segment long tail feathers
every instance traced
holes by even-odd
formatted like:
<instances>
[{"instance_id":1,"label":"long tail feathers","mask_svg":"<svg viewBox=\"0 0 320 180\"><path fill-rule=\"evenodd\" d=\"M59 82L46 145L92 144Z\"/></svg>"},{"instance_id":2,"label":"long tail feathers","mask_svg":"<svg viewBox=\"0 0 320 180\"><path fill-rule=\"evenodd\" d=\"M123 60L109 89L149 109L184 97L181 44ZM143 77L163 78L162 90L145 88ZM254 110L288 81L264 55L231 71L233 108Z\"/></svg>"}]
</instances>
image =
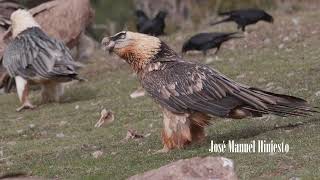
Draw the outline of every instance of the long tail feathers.
<instances>
[{"instance_id":1,"label":"long tail feathers","mask_svg":"<svg viewBox=\"0 0 320 180\"><path fill-rule=\"evenodd\" d=\"M234 11L228 11L226 12L219 12L218 15L220 16L224 16L232 14Z\"/></svg>"},{"instance_id":2,"label":"long tail feathers","mask_svg":"<svg viewBox=\"0 0 320 180\"><path fill-rule=\"evenodd\" d=\"M215 22L209 24L212 26L226 22L232 21L232 18L228 17L229 18L226 18L222 20Z\"/></svg>"},{"instance_id":3,"label":"long tail feathers","mask_svg":"<svg viewBox=\"0 0 320 180\"><path fill-rule=\"evenodd\" d=\"M267 109L263 109L263 110L250 107L242 107L250 111L258 112L264 114L272 114L285 117L288 116L310 116L314 114L312 113L319 113L319 112L316 107L312 107L304 100L303 99L291 96L273 93L254 88L250 88L250 90L257 94L257 96L262 95L272 99L275 103L266 103L267 107Z\"/></svg>"}]
</instances>

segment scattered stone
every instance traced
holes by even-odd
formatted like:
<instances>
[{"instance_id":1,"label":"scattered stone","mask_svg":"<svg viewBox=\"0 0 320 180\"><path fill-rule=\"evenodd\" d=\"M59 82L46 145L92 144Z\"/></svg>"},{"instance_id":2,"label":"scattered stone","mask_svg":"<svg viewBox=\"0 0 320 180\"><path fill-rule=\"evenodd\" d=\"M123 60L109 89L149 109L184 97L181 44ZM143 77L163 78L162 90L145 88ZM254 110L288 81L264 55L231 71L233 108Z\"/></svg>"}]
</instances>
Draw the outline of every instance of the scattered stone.
<instances>
[{"instance_id":1,"label":"scattered stone","mask_svg":"<svg viewBox=\"0 0 320 180\"><path fill-rule=\"evenodd\" d=\"M125 140L132 139L140 139L146 137L142 135L137 133L137 131L132 129L129 129L127 132L127 134L125 138Z\"/></svg>"},{"instance_id":2,"label":"scattered stone","mask_svg":"<svg viewBox=\"0 0 320 180\"><path fill-rule=\"evenodd\" d=\"M99 127L97 128L104 126L102 125L107 125L113 122L114 120L114 116L112 112L113 111L111 111L104 109L101 112L101 116L97 123L96 122L95 127Z\"/></svg>"},{"instance_id":3,"label":"scattered stone","mask_svg":"<svg viewBox=\"0 0 320 180\"><path fill-rule=\"evenodd\" d=\"M236 175L233 161L229 159L222 157L215 157L209 156L204 158L199 157L195 157L190 159L185 159L174 162L153 170L137 175L131 177L127 180L147 180L151 179L158 180L179 180L188 179L207 180L211 179L228 180L234 180L238 179Z\"/></svg>"},{"instance_id":4,"label":"scattered stone","mask_svg":"<svg viewBox=\"0 0 320 180\"><path fill-rule=\"evenodd\" d=\"M22 134L23 132L23 130L21 129L19 130L17 130L18 135L19 134Z\"/></svg>"},{"instance_id":5,"label":"scattered stone","mask_svg":"<svg viewBox=\"0 0 320 180\"><path fill-rule=\"evenodd\" d=\"M284 42L289 41L289 37L287 36L283 38L283 40Z\"/></svg>"},{"instance_id":6,"label":"scattered stone","mask_svg":"<svg viewBox=\"0 0 320 180\"><path fill-rule=\"evenodd\" d=\"M291 72L287 74L287 77L291 77L294 76L295 73L293 72Z\"/></svg>"},{"instance_id":7,"label":"scattered stone","mask_svg":"<svg viewBox=\"0 0 320 180\"><path fill-rule=\"evenodd\" d=\"M318 91L314 94L318 97L320 96L320 91Z\"/></svg>"},{"instance_id":8,"label":"scattered stone","mask_svg":"<svg viewBox=\"0 0 320 180\"><path fill-rule=\"evenodd\" d=\"M215 59L215 61L220 62L218 61L223 61L223 59L218 57L216 54Z\"/></svg>"},{"instance_id":9,"label":"scattered stone","mask_svg":"<svg viewBox=\"0 0 320 180\"><path fill-rule=\"evenodd\" d=\"M48 132L46 131L41 131L40 134L42 136L47 136L48 134Z\"/></svg>"},{"instance_id":10,"label":"scattered stone","mask_svg":"<svg viewBox=\"0 0 320 180\"><path fill-rule=\"evenodd\" d=\"M280 44L278 47L279 49L283 49L284 48L284 44Z\"/></svg>"},{"instance_id":11,"label":"scattered stone","mask_svg":"<svg viewBox=\"0 0 320 180\"><path fill-rule=\"evenodd\" d=\"M97 159L103 155L103 151L99 151L101 150L97 151L96 151L92 153L92 156L96 159Z\"/></svg>"},{"instance_id":12,"label":"scattered stone","mask_svg":"<svg viewBox=\"0 0 320 180\"><path fill-rule=\"evenodd\" d=\"M265 40L264 38L264 43L266 44L270 44L271 43L271 39L270 38L266 38Z\"/></svg>"},{"instance_id":13,"label":"scattered stone","mask_svg":"<svg viewBox=\"0 0 320 180\"><path fill-rule=\"evenodd\" d=\"M295 26L299 25L299 19L297 18L292 18L292 21Z\"/></svg>"},{"instance_id":14,"label":"scattered stone","mask_svg":"<svg viewBox=\"0 0 320 180\"><path fill-rule=\"evenodd\" d=\"M81 107L78 105L77 105L75 106L75 110L77 110Z\"/></svg>"},{"instance_id":15,"label":"scattered stone","mask_svg":"<svg viewBox=\"0 0 320 180\"><path fill-rule=\"evenodd\" d=\"M274 83L272 82L268 83L266 86L266 90L269 91L273 90L274 86Z\"/></svg>"},{"instance_id":16,"label":"scattered stone","mask_svg":"<svg viewBox=\"0 0 320 180\"><path fill-rule=\"evenodd\" d=\"M144 137L148 137L152 134L151 133L147 133L149 134L144 135Z\"/></svg>"},{"instance_id":17,"label":"scattered stone","mask_svg":"<svg viewBox=\"0 0 320 180\"><path fill-rule=\"evenodd\" d=\"M36 128L35 127L35 124L29 124L29 128L32 129Z\"/></svg>"},{"instance_id":18,"label":"scattered stone","mask_svg":"<svg viewBox=\"0 0 320 180\"><path fill-rule=\"evenodd\" d=\"M237 79L241 79L246 77L246 74L241 74L236 77Z\"/></svg>"},{"instance_id":19,"label":"scattered stone","mask_svg":"<svg viewBox=\"0 0 320 180\"><path fill-rule=\"evenodd\" d=\"M67 122L65 121L60 121L59 126L63 126L67 124Z\"/></svg>"},{"instance_id":20,"label":"scattered stone","mask_svg":"<svg viewBox=\"0 0 320 180\"><path fill-rule=\"evenodd\" d=\"M55 137L60 138L64 138L66 136L62 133L60 133L55 135L57 136Z\"/></svg>"},{"instance_id":21,"label":"scattered stone","mask_svg":"<svg viewBox=\"0 0 320 180\"><path fill-rule=\"evenodd\" d=\"M301 178L297 177L292 177L288 180L301 180Z\"/></svg>"},{"instance_id":22,"label":"scattered stone","mask_svg":"<svg viewBox=\"0 0 320 180\"><path fill-rule=\"evenodd\" d=\"M15 141L9 141L11 142L7 142L7 145L13 146L17 144Z\"/></svg>"},{"instance_id":23,"label":"scattered stone","mask_svg":"<svg viewBox=\"0 0 320 180\"><path fill-rule=\"evenodd\" d=\"M210 63L214 62L214 58L210 57L208 57L207 59L206 57L205 64L212 64Z\"/></svg>"},{"instance_id":24,"label":"scattered stone","mask_svg":"<svg viewBox=\"0 0 320 180\"><path fill-rule=\"evenodd\" d=\"M130 97L134 99L135 98L141 97L145 96L145 90L141 87L140 86L137 90L130 94Z\"/></svg>"},{"instance_id":25,"label":"scattered stone","mask_svg":"<svg viewBox=\"0 0 320 180\"><path fill-rule=\"evenodd\" d=\"M229 58L229 62L233 63L235 60L234 58Z\"/></svg>"},{"instance_id":26,"label":"scattered stone","mask_svg":"<svg viewBox=\"0 0 320 180\"><path fill-rule=\"evenodd\" d=\"M259 78L258 81L260 83L267 81L263 78Z\"/></svg>"},{"instance_id":27,"label":"scattered stone","mask_svg":"<svg viewBox=\"0 0 320 180\"><path fill-rule=\"evenodd\" d=\"M279 86L274 89L274 91L276 91L278 93L282 94L286 93L286 90L282 87Z\"/></svg>"},{"instance_id":28,"label":"scattered stone","mask_svg":"<svg viewBox=\"0 0 320 180\"><path fill-rule=\"evenodd\" d=\"M22 118L24 117L19 117L15 119L18 121L24 119Z\"/></svg>"}]
</instances>

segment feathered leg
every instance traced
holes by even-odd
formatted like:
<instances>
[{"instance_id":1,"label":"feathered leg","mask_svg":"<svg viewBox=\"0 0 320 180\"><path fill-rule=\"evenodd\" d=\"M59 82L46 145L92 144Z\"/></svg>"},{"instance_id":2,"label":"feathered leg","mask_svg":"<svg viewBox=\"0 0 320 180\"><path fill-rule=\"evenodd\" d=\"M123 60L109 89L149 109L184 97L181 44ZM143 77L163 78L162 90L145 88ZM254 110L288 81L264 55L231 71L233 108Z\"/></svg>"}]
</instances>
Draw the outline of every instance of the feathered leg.
<instances>
[{"instance_id":1,"label":"feathered leg","mask_svg":"<svg viewBox=\"0 0 320 180\"><path fill-rule=\"evenodd\" d=\"M19 112L23 110L24 109L34 109L35 107L30 102L28 96L29 91L28 90L28 84L27 80L26 80L19 76L18 76L16 77L15 78L16 84L18 96L19 96L19 99L22 104L22 106L17 109L15 109Z\"/></svg>"},{"instance_id":2,"label":"feathered leg","mask_svg":"<svg viewBox=\"0 0 320 180\"><path fill-rule=\"evenodd\" d=\"M191 135L190 126L190 121L188 117L190 115L186 114L176 114L171 112L164 108L163 112L164 120L163 118L164 127L162 131L162 139L164 146L163 150L160 151L162 152L166 152L170 150L171 149L178 148L182 148L186 145L190 143L192 139Z\"/></svg>"},{"instance_id":3,"label":"feathered leg","mask_svg":"<svg viewBox=\"0 0 320 180\"><path fill-rule=\"evenodd\" d=\"M41 91L42 100L41 100L43 104L51 102L60 102L64 92L64 87L62 83L51 82L49 83L42 84L42 93Z\"/></svg>"},{"instance_id":4,"label":"feathered leg","mask_svg":"<svg viewBox=\"0 0 320 180\"><path fill-rule=\"evenodd\" d=\"M210 117L205 114L201 113L193 113L189 118L191 123L190 127L191 133L192 143L195 142L202 142L205 138L205 133L204 128L210 124L209 119L210 121Z\"/></svg>"}]
</instances>

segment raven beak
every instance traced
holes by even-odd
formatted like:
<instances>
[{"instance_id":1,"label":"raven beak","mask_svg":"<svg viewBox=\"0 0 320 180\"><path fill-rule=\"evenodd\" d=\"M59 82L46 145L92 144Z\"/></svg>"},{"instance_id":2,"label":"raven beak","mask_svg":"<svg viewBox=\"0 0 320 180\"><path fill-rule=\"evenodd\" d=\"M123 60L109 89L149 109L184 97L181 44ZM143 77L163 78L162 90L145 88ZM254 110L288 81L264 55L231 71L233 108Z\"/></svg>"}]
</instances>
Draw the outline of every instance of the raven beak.
<instances>
[{"instance_id":1,"label":"raven beak","mask_svg":"<svg viewBox=\"0 0 320 180\"><path fill-rule=\"evenodd\" d=\"M115 45L115 41L111 40L111 38L107 37L106 37L102 40L102 47L104 51L109 51L109 53L112 53Z\"/></svg>"}]
</instances>

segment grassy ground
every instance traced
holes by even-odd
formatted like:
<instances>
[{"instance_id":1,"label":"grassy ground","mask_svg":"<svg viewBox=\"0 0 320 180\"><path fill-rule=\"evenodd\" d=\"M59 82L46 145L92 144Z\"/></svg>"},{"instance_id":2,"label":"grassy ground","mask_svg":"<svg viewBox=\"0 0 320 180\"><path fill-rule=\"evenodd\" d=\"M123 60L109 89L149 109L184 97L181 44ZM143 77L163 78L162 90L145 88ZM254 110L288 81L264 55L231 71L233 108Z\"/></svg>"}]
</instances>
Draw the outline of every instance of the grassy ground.
<instances>
[{"instance_id":1,"label":"grassy ground","mask_svg":"<svg viewBox=\"0 0 320 180\"><path fill-rule=\"evenodd\" d=\"M83 73L90 81L85 83L73 84L66 91L65 102L60 104L40 105L36 110L19 113L15 112L19 102L16 94L0 96L0 173L19 172L26 172L34 175L52 178L71 179L123 179L144 171L156 168L179 159L197 156L224 156L235 160L237 173L241 179L263 178L270 179L287 179L291 177L300 177L307 179L320 177L320 136L319 131L320 125L319 116L304 118L281 118L272 116L258 119L228 120L217 119L213 125L207 129L207 141L202 144L192 146L182 150L175 150L165 154L155 154L162 146L160 138L161 122L162 116L157 105L148 96L132 100L128 95L138 87L138 82L127 65L120 62L117 58L107 56L102 59L98 52ZM251 27L243 39L233 41L224 45L219 55L215 57L211 54L204 58L199 53L190 53L186 59L196 59L217 69L237 81L261 88L302 97L306 99L315 106L319 106L319 97L315 95L320 89L319 85L320 29L319 17L320 12L299 12L291 15L275 12L276 21L274 25L260 23L256 26ZM278 143L283 142L290 144L290 152L285 154L240 154L224 153L220 154L208 152L209 142L213 140L218 143L231 138L242 144L254 140L273 140ZM115 115L115 120L109 127L93 128L103 108L112 110ZM162 38L178 51L184 39L193 33L189 30L184 31ZM150 136L140 140L124 140L128 129L136 129L139 133ZM231 24L214 27L201 26L202 31L215 31L232 30L236 28ZM34 91L32 95L32 100L39 104L40 100L39 92ZM99 150L104 154L96 160L91 153Z\"/></svg>"}]
</instances>

